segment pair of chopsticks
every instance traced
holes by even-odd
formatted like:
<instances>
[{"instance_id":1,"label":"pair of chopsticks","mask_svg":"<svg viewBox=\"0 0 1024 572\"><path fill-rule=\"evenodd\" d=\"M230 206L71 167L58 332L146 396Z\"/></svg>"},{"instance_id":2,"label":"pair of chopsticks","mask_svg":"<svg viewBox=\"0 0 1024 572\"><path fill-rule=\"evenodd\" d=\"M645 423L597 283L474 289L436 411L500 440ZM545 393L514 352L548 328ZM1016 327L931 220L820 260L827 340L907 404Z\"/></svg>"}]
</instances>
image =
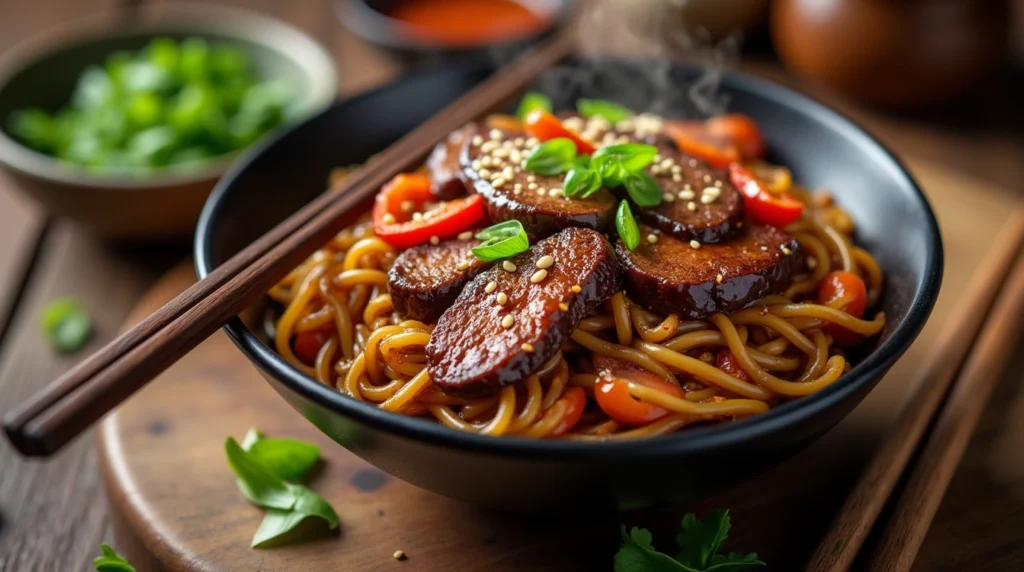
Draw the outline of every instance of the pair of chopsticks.
<instances>
[{"instance_id":1,"label":"pair of chopsticks","mask_svg":"<svg viewBox=\"0 0 1024 572\"><path fill-rule=\"evenodd\" d=\"M496 109L536 80L537 76L570 55L573 45L572 27L568 27L551 40L513 61L371 160L337 188L316 198L153 314L105 346L5 416L4 429L15 449L27 456L49 456L257 300L281 278L361 214L360 205L365 205L388 180L398 173L413 169L447 133Z\"/></svg>"},{"instance_id":2,"label":"pair of chopsticks","mask_svg":"<svg viewBox=\"0 0 1024 572\"><path fill-rule=\"evenodd\" d=\"M915 388L885 440L864 471L805 570L809 572L848 571L901 478L906 483L893 499L893 509L871 554L866 571L904 572L910 569L978 421L1018 338L1015 324L1024 318L1024 214L1017 212L997 238L996 248L979 276L970 284L974 295L993 301L988 308L959 305L936 346L938 354L930 356L915 382ZM909 462L916 451L921 451L914 465Z\"/></svg>"}]
</instances>

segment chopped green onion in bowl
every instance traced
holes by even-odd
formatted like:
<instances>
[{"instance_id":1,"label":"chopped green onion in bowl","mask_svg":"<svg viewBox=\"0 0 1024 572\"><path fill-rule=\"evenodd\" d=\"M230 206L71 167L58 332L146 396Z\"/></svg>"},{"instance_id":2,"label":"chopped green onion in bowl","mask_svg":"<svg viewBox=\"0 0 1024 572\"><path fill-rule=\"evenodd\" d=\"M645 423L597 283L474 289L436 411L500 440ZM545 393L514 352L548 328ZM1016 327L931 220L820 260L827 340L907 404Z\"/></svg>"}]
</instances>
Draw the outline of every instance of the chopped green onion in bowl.
<instances>
[{"instance_id":1,"label":"chopped green onion in bowl","mask_svg":"<svg viewBox=\"0 0 1024 572\"><path fill-rule=\"evenodd\" d=\"M68 103L54 113L40 108L19 109L11 114L5 127L18 141L39 152L99 173L147 173L166 168L190 170L201 167L211 160L241 150L294 117L296 95L286 82L260 79L255 72L248 53L236 45L212 43L194 36L178 42L167 38L156 38L140 51L111 53L102 66L91 66L82 72Z\"/></svg>"}]
</instances>

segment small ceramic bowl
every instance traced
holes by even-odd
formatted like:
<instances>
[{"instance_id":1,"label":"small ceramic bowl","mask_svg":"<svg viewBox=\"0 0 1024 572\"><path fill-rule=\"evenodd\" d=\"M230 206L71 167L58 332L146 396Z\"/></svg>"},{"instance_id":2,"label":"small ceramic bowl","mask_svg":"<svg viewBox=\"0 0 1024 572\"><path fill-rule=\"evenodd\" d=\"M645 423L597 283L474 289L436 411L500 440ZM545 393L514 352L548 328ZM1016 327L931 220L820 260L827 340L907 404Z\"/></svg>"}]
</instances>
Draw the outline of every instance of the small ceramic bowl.
<instances>
[{"instance_id":1,"label":"small ceramic bowl","mask_svg":"<svg viewBox=\"0 0 1024 572\"><path fill-rule=\"evenodd\" d=\"M76 220L88 228L110 238L137 240L171 239L187 235L193 228L206 197L237 154L225 155L196 170L181 172L169 168L149 174L101 174L63 162L24 146L5 131L12 111L29 107L40 107L53 111L66 104L81 72L90 65L102 63L111 52L142 49L154 37L168 37L179 40L192 36L243 47L260 77L285 80L296 86L302 100L295 104L301 115L310 115L328 106L336 97L337 81L333 60L315 40L283 22L242 10L202 6L159 6L130 13L131 19L88 18L49 30L10 50L0 62L0 163L19 188L53 213Z\"/></svg>"}]
</instances>

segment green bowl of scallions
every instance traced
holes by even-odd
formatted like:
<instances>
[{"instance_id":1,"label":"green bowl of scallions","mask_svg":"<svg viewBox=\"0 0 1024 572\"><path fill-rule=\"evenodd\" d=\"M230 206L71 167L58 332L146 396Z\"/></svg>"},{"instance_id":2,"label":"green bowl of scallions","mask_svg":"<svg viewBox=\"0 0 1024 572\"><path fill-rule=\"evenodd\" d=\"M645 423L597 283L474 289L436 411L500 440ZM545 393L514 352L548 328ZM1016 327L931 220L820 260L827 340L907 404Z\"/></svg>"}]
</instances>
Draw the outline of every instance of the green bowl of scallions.
<instances>
[{"instance_id":1,"label":"green bowl of scallions","mask_svg":"<svg viewBox=\"0 0 1024 572\"><path fill-rule=\"evenodd\" d=\"M31 196L54 214L71 218L106 237L125 239L168 239L190 234L209 191L237 155L271 134L327 107L336 96L337 82L333 61L316 41L281 21L241 10L206 6L157 6L132 12L85 19L48 31L11 50L0 59L0 164L13 178L18 189Z\"/></svg>"}]
</instances>

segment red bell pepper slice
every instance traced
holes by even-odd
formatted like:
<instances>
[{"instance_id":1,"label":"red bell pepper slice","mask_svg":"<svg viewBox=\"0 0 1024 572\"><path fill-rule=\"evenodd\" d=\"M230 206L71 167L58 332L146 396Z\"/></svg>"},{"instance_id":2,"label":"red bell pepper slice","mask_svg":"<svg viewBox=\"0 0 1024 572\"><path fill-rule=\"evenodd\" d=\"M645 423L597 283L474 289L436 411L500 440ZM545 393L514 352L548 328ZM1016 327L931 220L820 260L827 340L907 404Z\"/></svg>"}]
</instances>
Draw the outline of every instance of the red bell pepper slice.
<instances>
[{"instance_id":1,"label":"red bell pepper slice","mask_svg":"<svg viewBox=\"0 0 1024 572\"><path fill-rule=\"evenodd\" d=\"M482 197L475 195L440 203L417 220L412 218L412 213L420 211L425 203L436 201L436 197L432 194L430 180L425 176L418 174L399 174L383 187L376 199L372 214L373 227L377 236L392 246L403 249L426 243L436 236L440 239L450 238L475 226L487 216ZM411 203L413 208L403 208Z\"/></svg>"},{"instance_id":2,"label":"red bell pepper slice","mask_svg":"<svg viewBox=\"0 0 1024 572\"><path fill-rule=\"evenodd\" d=\"M799 217L803 209L803 203L785 194L773 195L764 186L749 170L737 161L729 166L730 180L745 198L745 204L748 215L755 220L772 226L783 227L795 222Z\"/></svg>"},{"instance_id":3,"label":"red bell pepper slice","mask_svg":"<svg viewBox=\"0 0 1024 572\"><path fill-rule=\"evenodd\" d=\"M556 116L542 109L535 109L527 115L524 124L524 130L528 133L542 142L557 138L567 138L573 141L579 154L593 154L596 150L595 146L564 126Z\"/></svg>"}]
</instances>

